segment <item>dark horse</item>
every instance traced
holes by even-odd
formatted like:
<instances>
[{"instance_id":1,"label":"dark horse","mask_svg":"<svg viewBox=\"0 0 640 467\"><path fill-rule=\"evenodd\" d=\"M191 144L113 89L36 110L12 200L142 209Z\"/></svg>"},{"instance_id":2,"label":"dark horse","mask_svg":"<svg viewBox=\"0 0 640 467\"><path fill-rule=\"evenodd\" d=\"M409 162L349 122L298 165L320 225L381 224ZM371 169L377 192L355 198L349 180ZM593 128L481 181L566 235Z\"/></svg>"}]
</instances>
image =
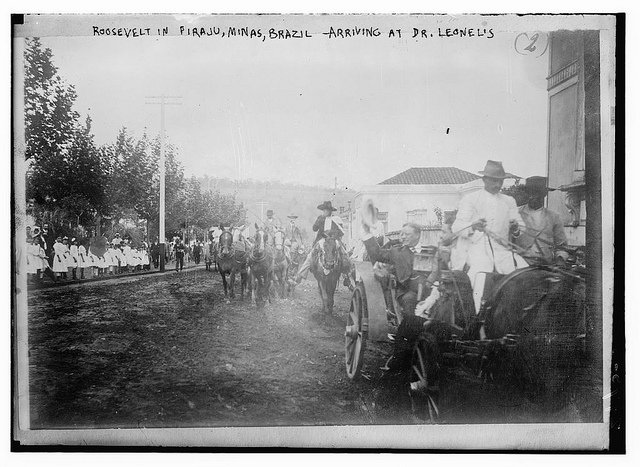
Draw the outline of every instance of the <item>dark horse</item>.
<instances>
[{"instance_id":1,"label":"dark horse","mask_svg":"<svg viewBox=\"0 0 640 467\"><path fill-rule=\"evenodd\" d=\"M235 277L238 272L241 274L241 296L243 299L246 286L246 272L243 273L243 266L246 270L246 252L237 250L234 246L233 237L231 232L224 230L220 236L216 253L216 264L222 278L225 296L228 294L231 298L235 298ZM229 274L229 284L227 284L226 277Z\"/></svg>"},{"instance_id":2,"label":"dark horse","mask_svg":"<svg viewBox=\"0 0 640 467\"><path fill-rule=\"evenodd\" d=\"M249 285L250 289L255 295L255 299L258 309L262 309L265 304L265 298L266 296L271 304L271 297L269 292L274 270L274 254L272 249L268 242L268 236L265 230L260 228L255 224L256 232L253 246L250 251L248 260L250 280Z\"/></svg>"},{"instance_id":3,"label":"dark horse","mask_svg":"<svg viewBox=\"0 0 640 467\"><path fill-rule=\"evenodd\" d=\"M440 369L458 363L466 370L482 378L507 386L509 391L516 391L536 399L552 396L557 404L564 397L571 397L571 378L583 360L587 335L585 312L585 280L587 272L584 268L563 268L542 265L519 269L507 275L480 273L485 275L485 287L480 309L476 314L471 283L466 273L459 271L443 271L440 281L439 296L426 321L418 317L404 319L397 331L408 344L397 338L394 356L413 348L410 381L413 411L422 411L428 407L430 415L436 409L441 384Z\"/></svg>"},{"instance_id":4,"label":"dark horse","mask_svg":"<svg viewBox=\"0 0 640 467\"><path fill-rule=\"evenodd\" d=\"M275 250L274 265L274 281L277 285L278 291L280 298L283 298L285 293L285 285L290 264L290 258L288 249L285 245L285 233L281 230L276 230L274 234L274 246Z\"/></svg>"},{"instance_id":5,"label":"dark horse","mask_svg":"<svg viewBox=\"0 0 640 467\"><path fill-rule=\"evenodd\" d=\"M333 312L334 296L338 280L341 274L343 268L341 256L339 250L339 242L332 236L327 236L316 244L314 248L315 261L312 261L312 271L317 281L320 294L323 304L323 312L329 314Z\"/></svg>"}]
</instances>

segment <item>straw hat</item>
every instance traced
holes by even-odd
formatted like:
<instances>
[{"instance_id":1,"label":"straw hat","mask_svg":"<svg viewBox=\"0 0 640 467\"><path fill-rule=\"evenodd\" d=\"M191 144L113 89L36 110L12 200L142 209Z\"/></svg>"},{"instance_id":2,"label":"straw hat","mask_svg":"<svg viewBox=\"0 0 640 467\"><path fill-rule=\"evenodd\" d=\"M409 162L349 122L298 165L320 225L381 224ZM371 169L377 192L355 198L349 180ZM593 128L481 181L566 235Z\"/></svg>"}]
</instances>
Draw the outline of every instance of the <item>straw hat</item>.
<instances>
[{"instance_id":1,"label":"straw hat","mask_svg":"<svg viewBox=\"0 0 640 467\"><path fill-rule=\"evenodd\" d=\"M491 178L499 179L514 178L521 178L517 176L510 173L505 172L501 161L496 161L488 160L484 170L477 172L482 175Z\"/></svg>"}]
</instances>

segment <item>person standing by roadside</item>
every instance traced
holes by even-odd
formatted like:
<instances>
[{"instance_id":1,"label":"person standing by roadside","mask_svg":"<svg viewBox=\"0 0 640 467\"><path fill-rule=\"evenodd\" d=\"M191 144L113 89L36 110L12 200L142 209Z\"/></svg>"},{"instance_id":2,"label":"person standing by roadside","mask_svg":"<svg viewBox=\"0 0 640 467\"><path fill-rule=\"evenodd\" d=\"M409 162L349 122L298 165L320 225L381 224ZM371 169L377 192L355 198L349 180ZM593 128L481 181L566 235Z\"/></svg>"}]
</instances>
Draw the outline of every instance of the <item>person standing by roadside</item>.
<instances>
[{"instance_id":1,"label":"person standing by roadside","mask_svg":"<svg viewBox=\"0 0 640 467\"><path fill-rule=\"evenodd\" d=\"M83 240L78 247L78 254L80 274L80 279L85 279L85 268L90 266L87 256L87 251L85 246L86 240Z\"/></svg>"},{"instance_id":2,"label":"person standing by roadside","mask_svg":"<svg viewBox=\"0 0 640 467\"><path fill-rule=\"evenodd\" d=\"M185 247L181 240L179 238L176 240L175 249L176 267L176 271L182 271L184 266L184 261Z\"/></svg>"},{"instance_id":3,"label":"person standing by roadside","mask_svg":"<svg viewBox=\"0 0 640 467\"><path fill-rule=\"evenodd\" d=\"M32 235L27 235L26 239L27 245L26 253L27 253L26 259L27 261L27 279L28 283L35 283L38 278L39 272L42 266L42 261L40 257L39 258L40 247L35 241Z\"/></svg>"},{"instance_id":4,"label":"person standing by roadside","mask_svg":"<svg viewBox=\"0 0 640 467\"><path fill-rule=\"evenodd\" d=\"M49 266L53 269L54 250L54 245L56 241L56 238L53 232L50 228L50 223L44 223L42 228L41 241L41 245L44 250L49 262Z\"/></svg>"},{"instance_id":5,"label":"person standing by roadside","mask_svg":"<svg viewBox=\"0 0 640 467\"><path fill-rule=\"evenodd\" d=\"M79 265L78 248L77 240L74 236L71 240L71 244L69 248L71 259L73 264L71 272L72 272L72 277L75 281L77 278L77 270Z\"/></svg>"},{"instance_id":6,"label":"person standing by roadside","mask_svg":"<svg viewBox=\"0 0 640 467\"><path fill-rule=\"evenodd\" d=\"M67 271L67 265L65 257L66 248L62 242L62 237L57 237L53 246L53 271L56 277L55 277L56 282L58 278L66 279Z\"/></svg>"}]
</instances>

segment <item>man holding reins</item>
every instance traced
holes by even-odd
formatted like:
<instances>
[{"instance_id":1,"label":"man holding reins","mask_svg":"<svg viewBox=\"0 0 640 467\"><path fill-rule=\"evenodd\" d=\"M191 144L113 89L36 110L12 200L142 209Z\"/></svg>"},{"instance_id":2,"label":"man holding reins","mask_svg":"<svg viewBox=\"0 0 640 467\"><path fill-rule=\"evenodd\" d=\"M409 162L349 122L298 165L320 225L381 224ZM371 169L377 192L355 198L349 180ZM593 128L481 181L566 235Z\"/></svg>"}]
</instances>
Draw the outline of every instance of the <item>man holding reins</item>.
<instances>
[{"instance_id":1,"label":"man holding reins","mask_svg":"<svg viewBox=\"0 0 640 467\"><path fill-rule=\"evenodd\" d=\"M512 240L520 236L524 223L513 197L500 193L505 179L518 177L503 170L502 162L488 160L485 169L479 172L483 177L484 189L465 196L460 202L455 222L452 226L452 231L467 243L467 253L468 275L474 290L474 301L478 312L484 288L485 275L478 273L492 273L507 274L527 265L523 258L514 252Z\"/></svg>"},{"instance_id":2,"label":"man holding reins","mask_svg":"<svg viewBox=\"0 0 640 467\"><path fill-rule=\"evenodd\" d=\"M342 260L343 272L345 276L345 285L350 286L351 284L348 276L350 269L350 261L345 248L341 240L344 234L342 226L342 219L338 216L332 215L337 209L333 207L331 201L326 201L316 207L323 212L316 220L313 225L313 231L317 233L311 249L304 262L301 266L296 277L296 282L299 283L306 278L315 254L315 245L326 236L333 236L338 242L338 251Z\"/></svg>"},{"instance_id":3,"label":"man holding reins","mask_svg":"<svg viewBox=\"0 0 640 467\"><path fill-rule=\"evenodd\" d=\"M549 209L544 207L544 199L553 188L548 188L546 177L534 176L526 179L525 190L528 197L527 204L521 207L519 211L525 225L521 235L513 242L526 251L525 256L530 263L538 263L551 264L565 260L568 256L566 252L558 249L566 245L567 241L562 221L559 214Z\"/></svg>"}]
</instances>

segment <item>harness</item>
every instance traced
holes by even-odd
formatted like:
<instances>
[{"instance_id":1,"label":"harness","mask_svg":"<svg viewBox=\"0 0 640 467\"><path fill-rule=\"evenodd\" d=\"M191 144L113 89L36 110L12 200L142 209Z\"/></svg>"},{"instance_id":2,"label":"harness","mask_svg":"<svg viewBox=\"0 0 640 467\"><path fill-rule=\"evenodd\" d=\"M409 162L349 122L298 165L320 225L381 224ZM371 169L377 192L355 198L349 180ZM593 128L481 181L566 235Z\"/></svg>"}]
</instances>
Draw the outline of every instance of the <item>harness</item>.
<instances>
[{"instance_id":1,"label":"harness","mask_svg":"<svg viewBox=\"0 0 640 467\"><path fill-rule=\"evenodd\" d=\"M229 259L233 257L235 258L235 249L233 245L233 239L231 235L232 242L230 248L229 246L229 251L227 254L223 254L222 249L223 251L223 245L221 241L219 241L218 246L218 257L221 259L225 260ZM228 233L226 234L230 235L232 234Z\"/></svg>"}]
</instances>

